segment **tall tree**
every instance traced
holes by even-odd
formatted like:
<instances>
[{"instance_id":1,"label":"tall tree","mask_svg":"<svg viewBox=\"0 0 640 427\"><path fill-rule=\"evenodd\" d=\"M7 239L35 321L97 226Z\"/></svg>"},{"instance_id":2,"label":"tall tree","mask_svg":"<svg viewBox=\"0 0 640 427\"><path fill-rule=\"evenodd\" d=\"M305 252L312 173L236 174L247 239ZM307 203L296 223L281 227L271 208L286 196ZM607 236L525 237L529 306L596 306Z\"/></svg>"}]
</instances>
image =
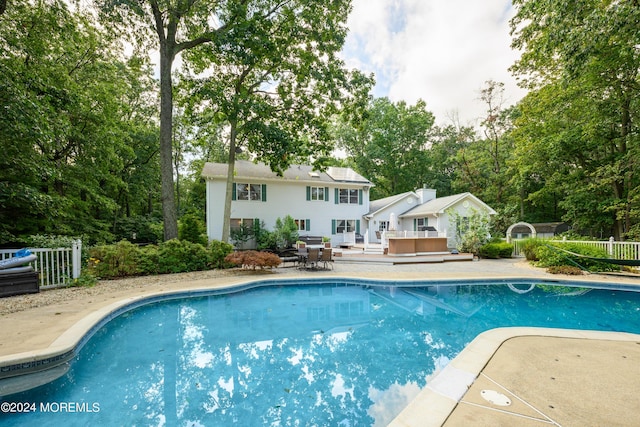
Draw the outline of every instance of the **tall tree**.
<instances>
[{"instance_id":1,"label":"tall tree","mask_svg":"<svg viewBox=\"0 0 640 427\"><path fill-rule=\"evenodd\" d=\"M143 51L152 46L151 39L155 37L155 48L159 49L160 61L160 139L159 143L161 179L161 192L165 239L177 238L178 233L173 172L172 144L173 128L173 81L172 76L174 61L180 53L201 45L214 42L235 25L238 17L247 12L249 0L208 1L203 0L95 0L103 16L103 22L113 25L119 29L124 27L130 29L130 35L134 37L138 48ZM242 28L236 28L236 35L242 36Z\"/></svg>"},{"instance_id":2,"label":"tall tree","mask_svg":"<svg viewBox=\"0 0 640 427\"><path fill-rule=\"evenodd\" d=\"M336 135L338 142L352 158L356 169L375 184L372 190L372 198L381 198L422 187L423 183L431 185L429 174L429 165L425 150L430 146L434 115L426 109L426 103L420 99L415 105L409 105L403 101L393 103L387 98L376 98L370 102L363 120L358 126L354 127L349 124L339 124L336 128Z\"/></svg>"},{"instance_id":3,"label":"tall tree","mask_svg":"<svg viewBox=\"0 0 640 427\"><path fill-rule=\"evenodd\" d=\"M594 227L606 227L604 223L593 223L594 212L608 214L611 233L617 238L622 238L634 228L640 219L632 215L637 212L639 176L638 165L640 138L638 130L639 105L640 35L637 25L640 20L640 8L634 1L602 1L596 0L552 1L513 0L518 12L511 22L514 47L523 51L521 58L512 68L526 86L540 94L532 93L528 100L532 102L545 102L550 109L531 108L539 114L536 118L524 116L520 126L535 126L543 134L537 139L547 144L545 148L561 155L561 169L574 184L570 192L565 193L563 202L566 219L585 225L591 223ZM563 131L554 135L549 122ZM529 140L521 143L534 144Z\"/></svg>"},{"instance_id":4,"label":"tall tree","mask_svg":"<svg viewBox=\"0 0 640 427\"><path fill-rule=\"evenodd\" d=\"M114 195L122 188L123 182L119 173L126 151L127 128L122 123L124 96L128 89L123 70L127 69L111 40L92 23L87 15L70 11L65 1L41 0L36 2L14 1L10 9L0 17L0 68L3 77L0 82L0 139L4 155L0 158L0 227L13 235L32 233L90 234L97 239L106 239L117 206Z\"/></svg>"},{"instance_id":5,"label":"tall tree","mask_svg":"<svg viewBox=\"0 0 640 427\"><path fill-rule=\"evenodd\" d=\"M199 112L213 123L224 125L227 132L228 172L222 240L227 241L229 237L233 179L236 155L240 152L250 153L254 159L262 161L278 174L295 162L312 162L319 169L323 168L333 147L327 131L328 118L367 99L372 80L356 72L349 72L337 55L342 47L346 33L345 23L350 9L350 1L338 1L312 3L302 0L250 1L236 10L236 25L219 38L218 42L192 51L186 57L190 66L191 78L187 87L194 95L190 100L192 111Z\"/></svg>"}]
</instances>

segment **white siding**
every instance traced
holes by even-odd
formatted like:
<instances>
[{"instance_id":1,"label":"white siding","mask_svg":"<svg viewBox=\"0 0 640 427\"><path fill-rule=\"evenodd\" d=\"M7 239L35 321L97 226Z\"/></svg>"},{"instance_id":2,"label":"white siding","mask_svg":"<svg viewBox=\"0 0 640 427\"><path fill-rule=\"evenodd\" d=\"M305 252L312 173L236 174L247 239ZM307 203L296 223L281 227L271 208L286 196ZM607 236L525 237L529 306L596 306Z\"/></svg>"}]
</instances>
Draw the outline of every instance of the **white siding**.
<instances>
[{"instance_id":1,"label":"white siding","mask_svg":"<svg viewBox=\"0 0 640 427\"><path fill-rule=\"evenodd\" d=\"M369 209L369 191L362 191L362 204L335 204L335 189L346 188L364 190L362 185L319 182L315 184L308 182L288 182L268 180L264 181L255 180L247 181L238 178L238 182L248 182L256 184L266 184L266 202L236 200L232 202L231 218L256 218L263 222L266 229L272 230L277 219L289 215L295 219L310 220L310 231L300 231L300 235L327 236L332 237L332 243L342 243L342 235L332 235L332 219L351 219L360 221L363 233L364 224L362 217ZM222 237L225 190L226 184L224 180L207 180L207 222L208 238L218 240ZM328 201L307 200L307 185L321 187L328 187Z\"/></svg>"}]
</instances>

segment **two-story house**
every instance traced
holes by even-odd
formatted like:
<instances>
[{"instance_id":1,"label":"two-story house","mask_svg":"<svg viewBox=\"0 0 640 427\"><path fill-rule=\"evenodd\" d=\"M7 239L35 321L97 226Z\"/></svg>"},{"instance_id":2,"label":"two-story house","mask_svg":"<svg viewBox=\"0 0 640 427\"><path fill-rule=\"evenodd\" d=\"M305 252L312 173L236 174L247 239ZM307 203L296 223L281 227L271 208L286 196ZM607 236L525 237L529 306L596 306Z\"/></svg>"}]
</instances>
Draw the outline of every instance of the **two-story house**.
<instances>
[{"instance_id":1,"label":"two-story house","mask_svg":"<svg viewBox=\"0 0 640 427\"><path fill-rule=\"evenodd\" d=\"M278 176L266 165L240 160L235 163L231 213L231 228L238 228L242 225L251 226L257 221L264 224L267 229L272 230L278 218L283 218L288 215L292 217L298 225L300 235L326 236L331 238L331 243L335 245L343 243L345 233L360 234L364 215L369 211L369 191L373 184L350 168L330 167L324 172L314 171L312 167L307 165L294 165L284 171L283 176ZM202 175L206 180L206 216L208 238L218 240L222 237L224 206L228 165L221 163L206 163Z\"/></svg>"}]
</instances>

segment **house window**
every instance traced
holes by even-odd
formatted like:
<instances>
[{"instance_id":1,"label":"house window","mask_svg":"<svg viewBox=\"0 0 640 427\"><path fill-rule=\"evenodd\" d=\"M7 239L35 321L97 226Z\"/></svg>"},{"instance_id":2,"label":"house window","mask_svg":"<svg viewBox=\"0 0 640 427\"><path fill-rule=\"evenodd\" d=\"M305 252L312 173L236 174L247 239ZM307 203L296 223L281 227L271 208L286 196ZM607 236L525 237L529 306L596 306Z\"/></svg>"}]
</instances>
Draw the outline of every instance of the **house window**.
<instances>
[{"instance_id":1,"label":"house window","mask_svg":"<svg viewBox=\"0 0 640 427\"><path fill-rule=\"evenodd\" d=\"M326 200L325 189L324 187L311 187L310 190L311 194L310 195L310 199L316 201L324 201Z\"/></svg>"},{"instance_id":2,"label":"house window","mask_svg":"<svg viewBox=\"0 0 640 427\"><path fill-rule=\"evenodd\" d=\"M266 185L246 183L234 183L234 200L257 201L266 201Z\"/></svg>"},{"instance_id":3,"label":"house window","mask_svg":"<svg viewBox=\"0 0 640 427\"><path fill-rule=\"evenodd\" d=\"M359 204L359 191L356 189L339 189L339 204Z\"/></svg>"},{"instance_id":4,"label":"house window","mask_svg":"<svg viewBox=\"0 0 640 427\"><path fill-rule=\"evenodd\" d=\"M379 231L387 231L389 226L389 222L387 221L380 221L379 224Z\"/></svg>"},{"instance_id":5,"label":"house window","mask_svg":"<svg viewBox=\"0 0 640 427\"><path fill-rule=\"evenodd\" d=\"M230 218L230 229L233 231L237 231L244 230L248 232L252 232L253 230L255 219L243 218L245 219L239 218Z\"/></svg>"},{"instance_id":6,"label":"house window","mask_svg":"<svg viewBox=\"0 0 640 427\"><path fill-rule=\"evenodd\" d=\"M336 223L336 234L340 234L346 232L355 232L356 230L356 220L337 220Z\"/></svg>"},{"instance_id":7,"label":"house window","mask_svg":"<svg viewBox=\"0 0 640 427\"><path fill-rule=\"evenodd\" d=\"M299 231L310 231L310 219L296 219L295 222L297 226Z\"/></svg>"}]
</instances>

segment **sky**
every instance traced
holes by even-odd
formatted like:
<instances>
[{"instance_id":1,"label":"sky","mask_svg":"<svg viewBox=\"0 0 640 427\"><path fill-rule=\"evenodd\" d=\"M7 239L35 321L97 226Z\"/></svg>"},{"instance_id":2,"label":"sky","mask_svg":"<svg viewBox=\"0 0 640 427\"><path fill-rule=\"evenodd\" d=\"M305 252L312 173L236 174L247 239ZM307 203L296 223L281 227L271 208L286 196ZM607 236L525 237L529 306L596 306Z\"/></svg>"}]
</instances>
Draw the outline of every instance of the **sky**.
<instances>
[{"instance_id":1,"label":"sky","mask_svg":"<svg viewBox=\"0 0 640 427\"><path fill-rule=\"evenodd\" d=\"M349 32L342 54L347 67L375 73L376 83L372 93L376 97L388 97L392 102L404 101L413 106L418 99L425 100L428 110L434 114L438 125L458 124L474 126L485 113L487 107L478 99L487 79L505 83L504 106L514 105L527 93L516 85L516 80L507 69L517 60L519 54L510 48L511 41L509 21L515 12L509 0L353 0L353 9L347 23Z\"/></svg>"}]
</instances>

